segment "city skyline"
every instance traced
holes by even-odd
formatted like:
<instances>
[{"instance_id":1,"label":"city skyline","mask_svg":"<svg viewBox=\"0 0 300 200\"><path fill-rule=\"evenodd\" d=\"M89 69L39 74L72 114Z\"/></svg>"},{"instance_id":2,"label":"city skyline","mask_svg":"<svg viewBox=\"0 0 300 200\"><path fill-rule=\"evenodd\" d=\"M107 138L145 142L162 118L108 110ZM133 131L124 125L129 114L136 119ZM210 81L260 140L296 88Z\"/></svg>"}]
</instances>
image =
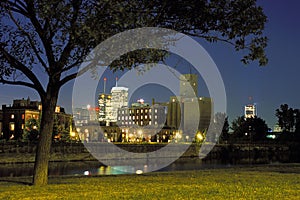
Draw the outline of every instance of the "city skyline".
<instances>
[{"instance_id":1,"label":"city skyline","mask_svg":"<svg viewBox=\"0 0 300 200\"><path fill-rule=\"evenodd\" d=\"M252 96L252 101L256 103L258 116L265 120L270 128L273 128L277 120L275 114L275 110L282 104L286 103L291 107L296 108L300 108L300 94L297 93L296 86L299 85L299 70L297 67L297 62L299 55L298 47L300 42L297 38L300 33L297 20L300 16L298 9L300 5L299 1L286 1L284 2L277 0L271 2L257 1L263 8L265 13L268 17L269 21L266 25L265 32L269 39L269 44L267 48L267 55L269 59L269 65L260 68L256 62L251 63L245 67L240 61L241 53L235 52L233 48L225 44L210 44L202 40L198 40L201 45L206 49L218 67L224 81L227 95L227 113L230 121L243 114L244 106L249 103L249 97ZM39 100L37 93L32 90L22 87L0 85L0 104L11 104L12 100L30 97L32 100ZM72 100L72 87L74 82L71 82L62 88L59 99L58 104L65 107L67 112L71 114ZM149 96L153 95L159 86L155 85L148 89L148 93L142 96L147 102ZM200 81L199 86L200 96L208 96L206 91ZM171 96L166 88L160 98L164 98L164 96ZM142 89L137 91L136 96L141 96L143 92ZM114 80L115 74L114 74L107 79Z\"/></svg>"}]
</instances>

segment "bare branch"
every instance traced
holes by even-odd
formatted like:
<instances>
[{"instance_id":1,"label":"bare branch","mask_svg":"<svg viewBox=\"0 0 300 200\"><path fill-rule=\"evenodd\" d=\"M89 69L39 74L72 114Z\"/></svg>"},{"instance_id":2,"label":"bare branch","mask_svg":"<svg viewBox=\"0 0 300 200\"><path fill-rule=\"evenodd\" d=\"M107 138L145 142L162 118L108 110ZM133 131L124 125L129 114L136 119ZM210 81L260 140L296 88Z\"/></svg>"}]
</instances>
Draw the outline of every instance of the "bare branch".
<instances>
[{"instance_id":1,"label":"bare branch","mask_svg":"<svg viewBox=\"0 0 300 200\"><path fill-rule=\"evenodd\" d=\"M17 26L19 30L23 32L23 33L27 38L31 46L39 61L44 68L47 73L49 74L49 70L46 64L42 58L41 57L35 45L33 40L30 36L29 33L24 30L17 21L14 17L10 11L9 14L12 20L16 26Z\"/></svg>"},{"instance_id":2,"label":"bare branch","mask_svg":"<svg viewBox=\"0 0 300 200\"><path fill-rule=\"evenodd\" d=\"M34 84L22 81L12 81L1 79L0 78L0 83L6 84L13 85L25 86L36 90L36 88Z\"/></svg>"},{"instance_id":3,"label":"bare branch","mask_svg":"<svg viewBox=\"0 0 300 200\"><path fill-rule=\"evenodd\" d=\"M14 68L22 72L34 85L34 89L36 89L38 93L42 96L46 95L45 94L45 92L40 82L33 72L27 67L24 65L13 56L5 50L1 43L0 45L0 50L10 65Z\"/></svg>"}]
</instances>

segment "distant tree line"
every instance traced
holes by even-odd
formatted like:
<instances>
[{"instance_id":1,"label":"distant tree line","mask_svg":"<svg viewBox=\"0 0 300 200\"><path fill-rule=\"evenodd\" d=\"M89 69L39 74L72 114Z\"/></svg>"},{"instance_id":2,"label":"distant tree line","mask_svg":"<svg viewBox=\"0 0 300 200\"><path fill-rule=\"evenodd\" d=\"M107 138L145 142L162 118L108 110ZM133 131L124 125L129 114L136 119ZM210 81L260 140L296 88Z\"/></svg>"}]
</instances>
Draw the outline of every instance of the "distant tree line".
<instances>
[{"instance_id":1,"label":"distant tree line","mask_svg":"<svg viewBox=\"0 0 300 200\"><path fill-rule=\"evenodd\" d=\"M220 143L231 142L239 142L243 141L250 142L263 142L272 139L267 139L267 135L274 134L274 133L270 133L270 129L262 118L256 116L253 118L245 118L245 116L240 116L233 120L231 126L229 127L228 117L226 117L223 130L221 135L219 139ZM290 107L286 104L282 104L276 111L275 114L278 120L277 125L283 130L279 133L276 133L276 139L274 137L272 140L276 142L300 142L300 109L294 109ZM233 131L229 132L229 128Z\"/></svg>"}]
</instances>

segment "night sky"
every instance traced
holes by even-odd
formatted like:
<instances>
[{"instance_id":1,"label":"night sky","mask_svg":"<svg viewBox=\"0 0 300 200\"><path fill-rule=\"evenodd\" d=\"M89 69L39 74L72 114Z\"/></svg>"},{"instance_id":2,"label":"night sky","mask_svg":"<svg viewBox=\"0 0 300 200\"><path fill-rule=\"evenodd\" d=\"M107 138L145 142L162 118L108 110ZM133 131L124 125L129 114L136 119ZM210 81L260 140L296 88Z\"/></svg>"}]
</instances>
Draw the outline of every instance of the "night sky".
<instances>
[{"instance_id":1,"label":"night sky","mask_svg":"<svg viewBox=\"0 0 300 200\"><path fill-rule=\"evenodd\" d=\"M299 21L300 17L300 1L294 0L274 0L270 1L257 1L263 8L269 20L266 25L265 32L269 39L267 50L267 54L269 61L268 66L260 67L257 62L253 62L248 65L243 65L240 61L243 52L235 52L231 46L224 44L208 43L203 40L199 40L199 42L211 56L218 67L222 76L225 86L227 97L227 112L230 121L243 114L243 106L249 103L256 102L258 110L258 116L265 120L270 128L273 128L277 120L275 116L275 111L281 104L286 103L293 108L300 108L300 92L299 88L300 82L300 72L299 63L300 53L299 49L300 45L300 25ZM33 101L39 99L38 94L34 91L24 87L8 86L0 84L0 105L5 104L11 104L13 99L30 97ZM167 101L170 94L169 90L156 85L142 87L133 95L131 101L140 98L145 98L146 101L151 101L152 96L159 101ZM72 90L73 82L70 82L61 89L59 100L59 105L66 108L67 112L71 113L72 103ZM199 86L199 96L208 96L206 87L200 79ZM115 75L110 74L107 83L107 91L115 84L114 79ZM99 86L99 92L103 92L102 86ZM157 93L159 90L164 92ZM248 100L250 96L252 100Z\"/></svg>"}]
</instances>

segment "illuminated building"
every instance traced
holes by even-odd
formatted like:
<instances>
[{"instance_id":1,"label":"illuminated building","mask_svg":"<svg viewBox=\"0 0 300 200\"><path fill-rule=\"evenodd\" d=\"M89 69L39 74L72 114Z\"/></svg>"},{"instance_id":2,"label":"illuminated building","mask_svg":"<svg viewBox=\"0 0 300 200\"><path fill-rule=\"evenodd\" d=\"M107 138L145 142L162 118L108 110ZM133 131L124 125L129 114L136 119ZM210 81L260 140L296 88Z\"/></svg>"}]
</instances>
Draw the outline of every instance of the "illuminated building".
<instances>
[{"instance_id":1,"label":"illuminated building","mask_svg":"<svg viewBox=\"0 0 300 200\"><path fill-rule=\"evenodd\" d=\"M40 101L31 101L28 97L28 99L13 100L13 105L2 105L2 127L3 135L0 136L7 140L10 139L16 139L14 140L22 139L27 121L31 119L39 120L41 113L42 107ZM72 127L72 116L65 113L63 108L57 106L55 110L55 118L58 126L60 126L63 130L67 129L71 131Z\"/></svg>"},{"instance_id":2,"label":"illuminated building","mask_svg":"<svg viewBox=\"0 0 300 200\"><path fill-rule=\"evenodd\" d=\"M254 104L249 104L245 106L244 109L244 114L245 118L255 118L253 117L257 116L257 112L256 105Z\"/></svg>"},{"instance_id":3,"label":"illuminated building","mask_svg":"<svg viewBox=\"0 0 300 200\"><path fill-rule=\"evenodd\" d=\"M113 122L117 122L118 110L120 108L124 107L128 107L128 88L124 87L116 87L118 86L111 88L111 108L112 106L111 121Z\"/></svg>"},{"instance_id":4,"label":"illuminated building","mask_svg":"<svg viewBox=\"0 0 300 200\"><path fill-rule=\"evenodd\" d=\"M112 120L113 119L112 114L112 108L111 101L112 97L111 94L106 94L102 93L101 95L100 93L98 100L99 110L99 114L98 118L100 123L105 123L103 124L109 125L109 124Z\"/></svg>"}]
</instances>

